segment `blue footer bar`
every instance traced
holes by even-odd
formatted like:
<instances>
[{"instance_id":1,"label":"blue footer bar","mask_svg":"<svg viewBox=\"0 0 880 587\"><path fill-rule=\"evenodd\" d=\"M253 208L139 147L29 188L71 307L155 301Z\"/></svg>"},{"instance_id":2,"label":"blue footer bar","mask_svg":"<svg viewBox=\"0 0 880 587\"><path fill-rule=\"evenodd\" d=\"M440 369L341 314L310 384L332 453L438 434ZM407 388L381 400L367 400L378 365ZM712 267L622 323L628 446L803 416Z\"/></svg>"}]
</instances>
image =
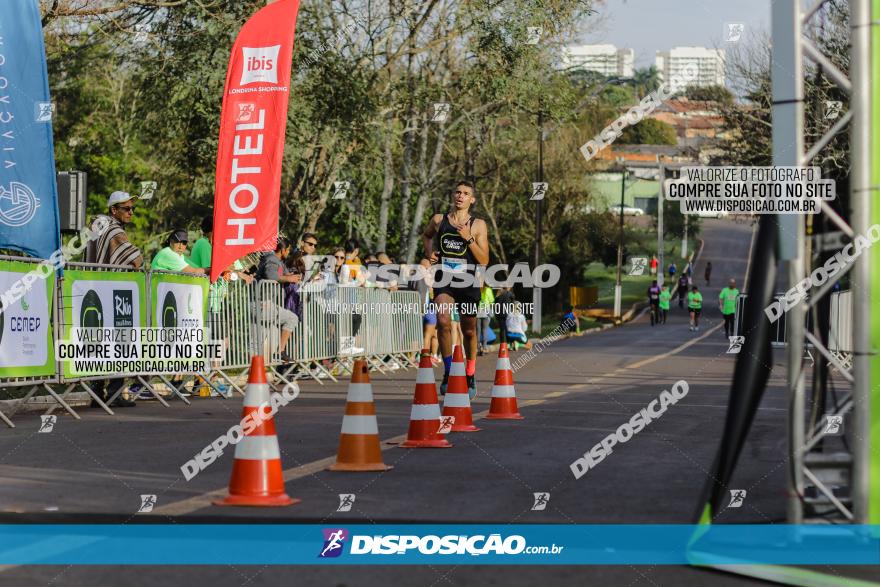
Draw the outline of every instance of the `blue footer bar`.
<instances>
[{"instance_id":1,"label":"blue footer bar","mask_svg":"<svg viewBox=\"0 0 880 587\"><path fill-rule=\"evenodd\" d=\"M268 565L339 564L437 564L684 565L777 564L800 565L880 565L880 526L696 525L339 525L136 525L21 525L0 525L0 565L54 564L203 565L250 564Z\"/></svg>"}]
</instances>

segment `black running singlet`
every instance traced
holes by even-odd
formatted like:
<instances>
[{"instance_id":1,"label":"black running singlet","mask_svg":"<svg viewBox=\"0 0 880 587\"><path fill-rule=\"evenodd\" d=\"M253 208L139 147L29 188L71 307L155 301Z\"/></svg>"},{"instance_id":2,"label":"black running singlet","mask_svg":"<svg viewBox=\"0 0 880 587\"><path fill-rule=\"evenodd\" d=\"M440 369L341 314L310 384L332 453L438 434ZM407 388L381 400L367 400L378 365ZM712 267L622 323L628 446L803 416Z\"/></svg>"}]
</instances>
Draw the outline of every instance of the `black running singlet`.
<instances>
[{"instance_id":1,"label":"black running singlet","mask_svg":"<svg viewBox=\"0 0 880 587\"><path fill-rule=\"evenodd\" d=\"M440 261L444 272L454 273L469 273L473 275L476 271L477 262L469 247L467 240L461 237L458 230L448 219L448 215L444 214L438 230L438 246ZM471 216L468 224L471 228L476 217Z\"/></svg>"}]
</instances>

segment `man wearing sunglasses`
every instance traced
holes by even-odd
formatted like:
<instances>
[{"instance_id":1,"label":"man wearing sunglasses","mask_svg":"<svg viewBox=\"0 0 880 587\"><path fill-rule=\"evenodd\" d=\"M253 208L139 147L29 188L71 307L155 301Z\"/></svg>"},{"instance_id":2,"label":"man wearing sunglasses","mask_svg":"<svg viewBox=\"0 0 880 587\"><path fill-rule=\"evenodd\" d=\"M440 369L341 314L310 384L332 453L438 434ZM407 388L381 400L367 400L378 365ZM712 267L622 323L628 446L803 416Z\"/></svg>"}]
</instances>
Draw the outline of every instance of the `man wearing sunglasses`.
<instances>
[{"instance_id":1,"label":"man wearing sunglasses","mask_svg":"<svg viewBox=\"0 0 880 587\"><path fill-rule=\"evenodd\" d=\"M145 262L140 250L130 242L125 231L125 226L132 221L135 207L133 198L126 192L117 191L112 193L108 199L108 216L97 216L91 223L91 230L100 234L97 240L90 241L86 246L85 261L89 263L96 263L140 269ZM125 399L118 392L125 384L125 378L115 378L96 381L93 386L95 393L105 401L116 396L114 400L110 403L111 407L133 407L135 403ZM104 232L96 230L100 225L109 219L109 224ZM92 402L93 407L98 407L97 402Z\"/></svg>"},{"instance_id":2,"label":"man wearing sunglasses","mask_svg":"<svg viewBox=\"0 0 880 587\"><path fill-rule=\"evenodd\" d=\"M155 270L173 271L205 275L205 269L192 266L187 261L184 255L188 244L188 234L186 230L180 229L174 229L168 239L168 246L156 253L151 264L151 268Z\"/></svg>"}]
</instances>

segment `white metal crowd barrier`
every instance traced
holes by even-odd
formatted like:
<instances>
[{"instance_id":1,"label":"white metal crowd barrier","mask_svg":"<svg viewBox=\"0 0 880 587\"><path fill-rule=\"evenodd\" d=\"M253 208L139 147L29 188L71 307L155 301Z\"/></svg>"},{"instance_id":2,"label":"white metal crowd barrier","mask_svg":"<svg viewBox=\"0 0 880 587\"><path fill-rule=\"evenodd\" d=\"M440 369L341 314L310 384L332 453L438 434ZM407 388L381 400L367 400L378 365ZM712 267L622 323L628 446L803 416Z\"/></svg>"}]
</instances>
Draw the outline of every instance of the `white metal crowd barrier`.
<instances>
[{"instance_id":1,"label":"white metal crowd barrier","mask_svg":"<svg viewBox=\"0 0 880 587\"><path fill-rule=\"evenodd\" d=\"M351 358L362 357L368 359L374 367L382 371L395 364L416 365L413 354L418 352L422 341L421 320L423 311L417 292L342 286L327 284L321 286L309 285L294 293L285 292L287 285L272 281L261 281L248 285L241 281L228 283L225 294L218 294L209 305L209 311L215 311L216 318L207 319L222 335L228 347L223 362L214 369L239 391L226 371L248 367L252 354L262 355L266 365L272 367L284 381L288 377L336 378L325 363L332 362L349 371ZM300 313L285 349L291 362L285 363L280 356L281 315L286 309L286 298L298 294Z\"/></svg>"},{"instance_id":2,"label":"white metal crowd barrier","mask_svg":"<svg viewBox=\"0 0 880 587\"><path fill-rule=\"evenodd\" d=\"M241 280L209 288L205 324L210 330L212 339L225 341L224 359L215 363L210 371L195 376L213 389L212 374L221 375L240 393L245 393L234 381L229 371L248 368L253 354L261 354L267 366L273 368L281 379L306 377L335 379L330 363L349 371L352 358L365 357L380 371L398 366L416 366L415 355L421 347L422 337L421 319L423 312L417 292L331 285L324 287L307 286L299 292L301 313L286 348L290 363L284 362L278 352L280 333L280 309L285 308L285 291L280 283L260 280L249 285ZM55 399L47 414L60 406L78 420L80 415L64 400L79 386L107 413L114 414L109 405L124 387L105 403L92 388L89 382L122 378L138 380L146 391L167 407L169 403L150 384L151 377L137 373L120 373L113 376L77 376L66 373L63 364L56 357L54 373L31 377L0 377L0 388L31 385L24 398L7 415L0 411L0 419L12 428L11 417L42 387ZM138 271L128 267L68 262L66 271L84 270L111 273L128 273L131 279L143 279L143 289L133 288L143 292L143 304L139 307L147 314L137 321L144 325L154 325L152 290L153 273L160 274L169 272ZM61 278L51 289L50 311L52 328L51 346L64 335L77 294ZM175 396L189 404L179 385L159 376ZM38 265L41 260L0 256L0 260L17 261ZM51 384L67 385L59 395Z\"/></svg>"}]
</instances>

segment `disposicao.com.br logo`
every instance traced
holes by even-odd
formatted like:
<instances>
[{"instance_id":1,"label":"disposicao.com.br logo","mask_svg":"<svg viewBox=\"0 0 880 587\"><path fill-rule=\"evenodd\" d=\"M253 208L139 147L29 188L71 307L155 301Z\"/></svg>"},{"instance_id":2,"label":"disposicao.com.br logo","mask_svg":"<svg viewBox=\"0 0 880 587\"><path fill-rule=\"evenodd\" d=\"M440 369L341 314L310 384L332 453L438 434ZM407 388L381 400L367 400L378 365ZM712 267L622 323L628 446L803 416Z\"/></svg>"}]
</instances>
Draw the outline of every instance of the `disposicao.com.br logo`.
<instances>
[{"instance_id":1,"label":"disposicao.com.br logo","mask_svg":"<svg viewBox=\"0 0 880 587\"><path fill-rule=\"evenodd\" d=\"M412 535L351 535L349 555L403 555L410 554L433 555L507 555L560 554L565 546L550 545L529 546L522 535L513 535L503 537L496 533L487 535ZM324 541L319 558L339 557L344 549L344 543L349 533L343 529L323 529Z\"/></svg>"}]
</instances>

